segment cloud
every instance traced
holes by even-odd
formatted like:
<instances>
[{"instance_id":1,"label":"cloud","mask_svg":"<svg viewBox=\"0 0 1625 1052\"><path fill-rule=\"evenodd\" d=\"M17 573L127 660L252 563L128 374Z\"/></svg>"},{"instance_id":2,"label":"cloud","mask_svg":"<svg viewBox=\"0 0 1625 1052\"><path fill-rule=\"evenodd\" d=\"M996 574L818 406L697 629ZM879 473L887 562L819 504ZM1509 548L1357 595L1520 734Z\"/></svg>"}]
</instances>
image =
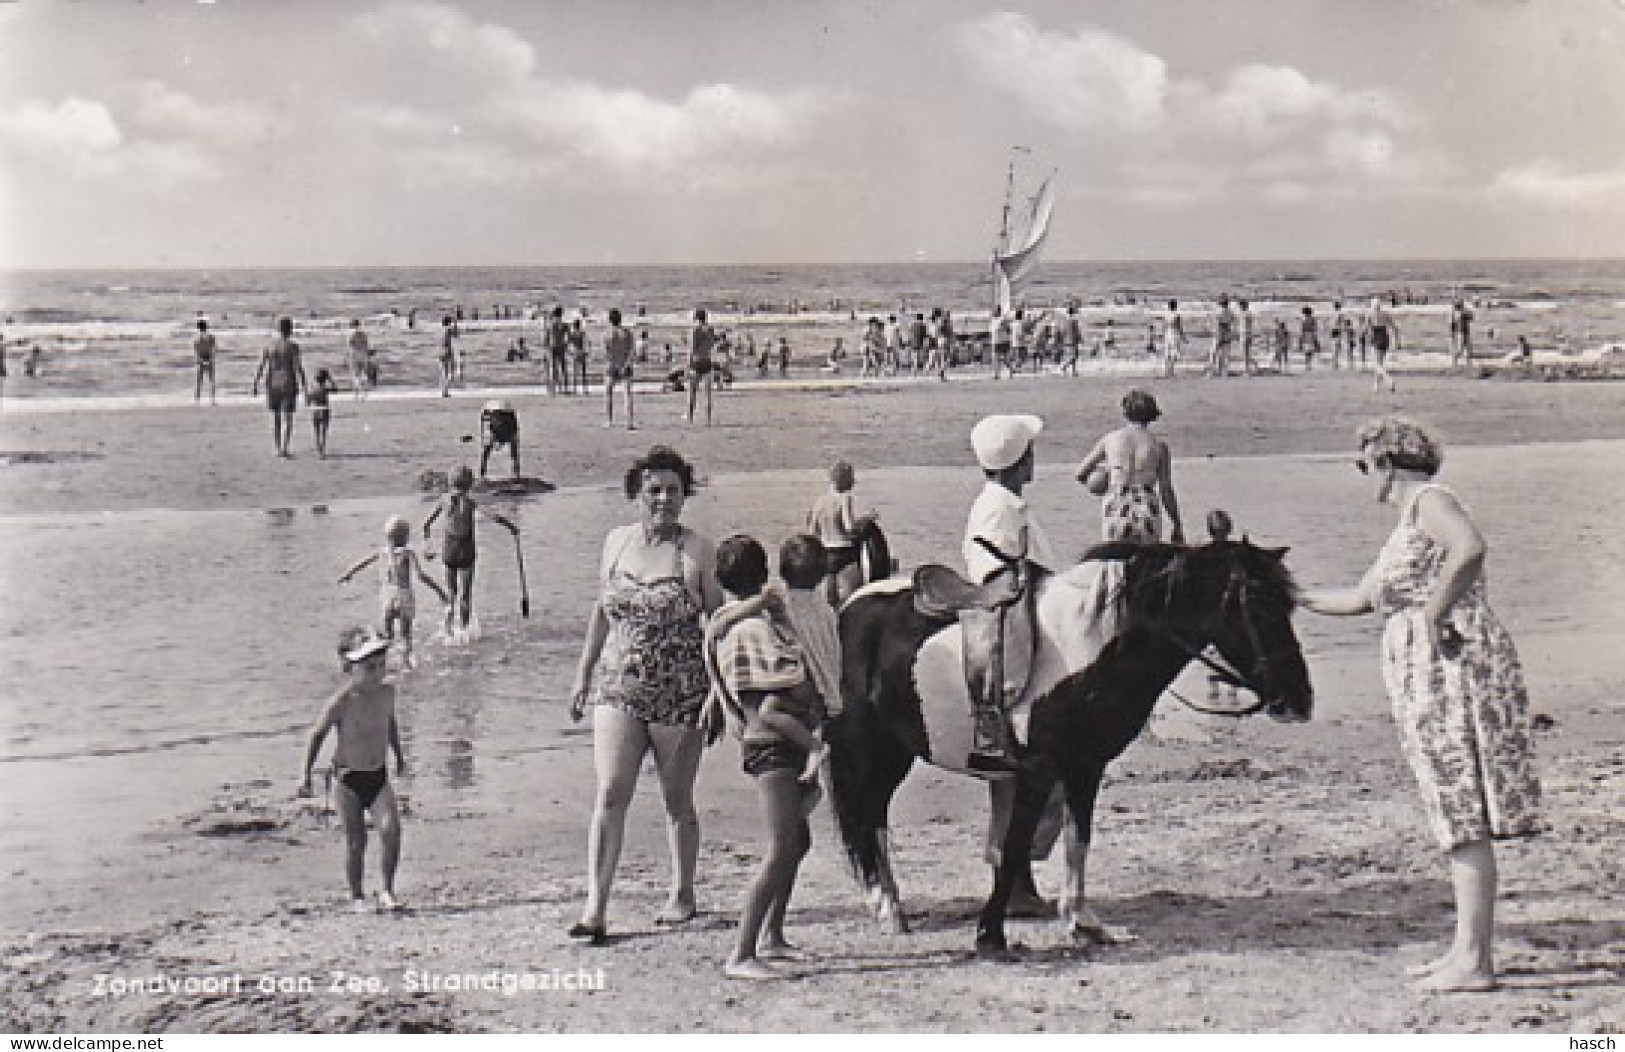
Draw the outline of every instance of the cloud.
<instances>
[{"instance_id":1,"label":"cloud","mask_svg":"<svg viewBox=\"0 0 1625 1052\"><path fill-rule=\"evenodd\" d=\"M431 61L445 68L454 69L480 82L520 82L531 76L537 63L534 47L507 27L479 23L457 8L432 2L382 6L356 19L363 35L392 52L397 61L405 63Z\"/></svg>"},{"instance_id":2,"label":"cloud","mask_svg":"<svg viewBox=\"0 0 1625 1052\"><path fill-rule=\"evenodd\" d=\"M1581 172L1549 159L1541 159L1501 171L1492 180L1489 187L1490 196L1515 199L1535 205L1604 207L1625 211L1625 168L1608 171Z\"/></svg>"},{"instance_id":3,"label":"cloud","mask_svg":"<svg viewBox=\"0 0 1625 1052\"><path fill-rule=\"evenodd\" d=\"M1037 116L1062 127L1081 131L1100 126L1143 128L1162 123L1169 85L1165 61L1110 31L1084 25L1071 33L1044 32L1024 15L1003 10L955 26L949 34L983 80L1016 96Z\"/></svg>"},{"instance_id":4,"label":"cloud","mask_svg":"<svg viewBox=\"0 0 1625 1052\"><path fill-rule=\"evenodd\" d=\"M48 177L64 176L83 181L117 178L137 183L157 184L215 179L223 175L220 163L206 150L184 141L131 140L120 128L109 108L103 103L74 96L55 104L28 99L8 110L0 110L0 152L28 160Z\"/></svg>"},{"instance_id":5,"label":"cloud","mask_svg":"<svg viewBox=\"0 0 1625 1052\"><path fill-rule=\"evenodd\" d=\"M26 100L7 110L0 110L0 147L25 154L73 165L106 155L118 149L124 138L110 111L103 103L72 96L54 105L36 100Z\"/></svg>"},{"instance_id":6,"label":"cloud","mask_svg":"<svg viewBox=\"0 0 1625 1052\"><path fill-rule=\"evenodd\" d=\"M229 147L252 145L266 139L271 132L272 120L269 111L260 106L241 102L205 103L157 81L146 81L136 85L133 118L156 131L186 138L200 138L217 145Z\"/></svg>"},{"instance_id":7,"label":"cloud","mask_svg":"<svg viewBox=\"0 0 1625 1052\"><path fill-rule=\"evenodd\" d=\"M1189 94L1199 117L1229 133L1240 134L1256 142L1265 142L1313 125L1357 123L1393 128L1403 127L1409 122L1401 102L1389 92L1377 90L1348 91L1328 83L1317 83L1292 67L1249 64L1229 71L1221 88L1211 92L1198 86Z\"/></svg>"}]
</instances>

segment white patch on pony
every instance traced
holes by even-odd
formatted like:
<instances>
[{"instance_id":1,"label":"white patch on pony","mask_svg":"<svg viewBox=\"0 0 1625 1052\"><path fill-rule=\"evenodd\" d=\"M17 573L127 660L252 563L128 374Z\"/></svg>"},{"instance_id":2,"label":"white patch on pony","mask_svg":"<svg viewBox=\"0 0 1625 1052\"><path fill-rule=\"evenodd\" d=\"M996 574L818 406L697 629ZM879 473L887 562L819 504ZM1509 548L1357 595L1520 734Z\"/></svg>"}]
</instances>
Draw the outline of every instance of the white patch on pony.
<instances>
[{"instance_id":1,"label":"white patch on pony","mask_svg":"<svg viewBox=\"0 0 1625 1052\"><path fill-rule=\"evenodd\" d=\"M1112 597L1124 574L1120 561L1090 561L1045 579L1039 590L1036 606L1035 650L1027 682L1019 702L1012 709L1011 720L1017 739L1026 744L1032 702L1048 693L1065 677L1090 666L1118 630ZM964 675L961 628L954 623L927 639L916 654L913 676L934 766L964 772L973 741L972 706Z\"/></svg>"}]
</instances>

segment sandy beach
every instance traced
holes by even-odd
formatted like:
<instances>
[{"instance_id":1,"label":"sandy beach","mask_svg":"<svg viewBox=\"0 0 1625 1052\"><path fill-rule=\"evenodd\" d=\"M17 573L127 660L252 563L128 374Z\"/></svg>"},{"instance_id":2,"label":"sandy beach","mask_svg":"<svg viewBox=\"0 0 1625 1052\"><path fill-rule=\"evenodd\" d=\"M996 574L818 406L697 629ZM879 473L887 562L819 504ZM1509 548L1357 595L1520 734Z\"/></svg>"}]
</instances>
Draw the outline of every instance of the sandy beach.
<instances>
[{"instance_id":1,"label":"sandy beach","mask_svg":"<svg viewBox=\"0 0 1625 1052\"><path fill-rule=\"evenodd\" d=\"M316 459L302 410L291 461L273 457L268 415L257 405L110 407L0 413L0 674L8 683L0 798L4 802L7 900L0 910L0 1019L9 1031L1241 1031L1621 1032L1625 1027L1625 726L1617 627L1625 617L1625 544L1616 523L1625 499L1625 386L1401 374L1397 394L1373 392L1369 375L1326 371L1311 376L1164 380L1108 376L743 386L719 398L715 428L683 424L679 394L640 393L638 431L602 428L603 398L505 392L521 413L526 470L558 485L554 493L504 504L522 524L533 616L523 620L505 537L483 538L480 605L485 637L467 649L426 644L421 668L398 675L410 774L399 916L344 914L340 828L322 804L291 799L305 726L338 678L329 654L337 627L373 616L371 590L333 585L392 513L424 514L419 473L477 459L479 393L335 402L330 458ZM564 938L582 899L591 738L567 720L565 700L604 531L632 517L618 484L627 461L653 443L676 445L704 475L686 519L712 537L743 529L773 544L793 530L837 456L857 465L859 502L878 509L903 565L952 560L977 477L969 462L967 431L985 412L1036 411L1047 419L1031 501L1062 550L1079 553L1098 533L1098 510L1068 469L1117 418L1117 400L1129 382L1145 382L1161 402L1188 522L1221 505L1259 543L1292 546L1288 562L1303 585L1353 583L1393 523L1349 466L1352 427L1371 414L1400 409L1436 423L1450 444L1445 472L1489 537L1491 598L1520 645L1533 696L1549 832L1501 847L1500 991L1477 995L1420 995L1403 973L1448 937L1450 890L1398 746L1377 669L1378 620L1297 619L1318 699L1308 726L1224 722L1166 709L1107 776L1089 881L1098 912L1140 936L1129 946L1074 948L1044 921L1016 921L1017 964L981 964L968 952L988 873L978 858L986 794L976 783L920 768L893 811L899 874L915 933L884 935L865 913L825 810L790 915L791 934L817 955L791 982L744 987L720 975L737 908L759 853L757 807L732 742L716 747L701 770L700 919L677 931L651 923L666 888L664 832L654 779L639 786L604 948L585 949ZM491 973L595 989L456 990ZM176 991L131 990L154 979L195 982Z\"/></svg>"}]
</instances>

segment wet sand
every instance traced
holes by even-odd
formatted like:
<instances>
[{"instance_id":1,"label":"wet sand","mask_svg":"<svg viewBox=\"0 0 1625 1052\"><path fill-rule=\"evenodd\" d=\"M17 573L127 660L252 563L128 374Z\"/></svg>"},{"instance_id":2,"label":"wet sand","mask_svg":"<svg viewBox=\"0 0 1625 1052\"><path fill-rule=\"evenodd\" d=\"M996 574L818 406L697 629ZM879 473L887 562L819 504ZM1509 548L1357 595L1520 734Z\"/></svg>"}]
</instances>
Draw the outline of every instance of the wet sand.
<instances>
[{"instance_id":1,"label":"wet sand","mask_svg":"<svg viewBox=\"0 0 1625 1052\"><path fill-rule=\"evenodd\" d=\"M1039 411L1048 421L1032 500L1063 550L1080 550L1098 530L1098 512L1065 470L1116 417L1123 378L738 390L718 401L718 428L683 425L678 395L649 395L636 433L601 429L602 399L520 397L527 468L562 488L514 505L524 524L533 618L521 620L504 538L486 536L481 575L484 638L468 650L426 646L423 667L401 677L402 719L412 762L399 917L343 914L340 831L320 807L290 800L304 723L335 679L326 655L337 623L371 617L371 590L338 591L331 578L367 549L389 511L423 512L416 476L469 458L480 398L335 402L333 458L315 459L302 413L292 462L272 457L267 413L244 406L0 415L0 576L13 599L0 625L0 674L24 687L6 722L7 898L0 912L0 1008L9 1030L513 1030L1590 1031L1625 1027L1625 912L1617 850L1625 830L1624 655L1613 640L1625 609L1625 545L1614 516L1625 503L1625 386L1404 377L1397 395L1372 393L1368 378L1329 373L1312 378L1155 381L1189 521L1222 504L1259 543L1292 545L1289 563L1305 585L1352 582L1392 525L1349 466L1348 434L1361 417L1397 407L1437 422L1453 443L1445 475L1474 509L1491 542L1492 598L1520 644L1534 697L1551 832L1501 849L1501 991L1488 995L1422 996L1402 973L1448 937L1450 891L1401 760L1377 672L1377 621L1297 620L1317 689L1317 719L1306 727L1216 723L1169 710L1113 769L1099 811L1090 887L1100 914L1141 936L1128 947L1073 948L1041 921L1012 925L1027 954L1015 965L978 964L967 953L988 874L977 860L984 794L977 784L924 769L911 776L893 814L899 874L917 933L884 936L865 915L825 812L815 818L815 846L791 913L791 934L819 955L794 982L745 988L720 977L736 909L759 849L754 797L727 743L701 769L701 919L678 932L652 925L667 882L657 788L647 776L633 809L606 949L580 949L562 935L582 897L591 746L562 705L604 529L631 516L617 485L627 459L657 440L679 446L707 478L687 517L711 535L744 528L774 542L791 530L837 455L858 464L860 500L878 508L905 564L952 557L975 482L964 435L982 412ZM425 975L603 970L597 991L412 992ZM96 977L244 977L235 991L97 996ZM376 980L389 991L331 991L332 970ZM99 707L72 731L51 721L89 696ZM259 978L312 981L309 992L260 992Z\"/></svg>"}]
</instances>

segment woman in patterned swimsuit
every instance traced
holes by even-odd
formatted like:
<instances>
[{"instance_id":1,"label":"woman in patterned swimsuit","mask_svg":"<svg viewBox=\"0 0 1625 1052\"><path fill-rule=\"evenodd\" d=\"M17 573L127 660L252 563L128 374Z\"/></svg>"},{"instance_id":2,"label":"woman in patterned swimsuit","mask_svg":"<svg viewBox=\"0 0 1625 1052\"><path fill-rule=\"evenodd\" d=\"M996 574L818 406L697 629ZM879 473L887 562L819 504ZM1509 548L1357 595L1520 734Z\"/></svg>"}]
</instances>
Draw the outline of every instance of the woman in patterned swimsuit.
<instances>
[{"instance_id":1,"label":"woman in patterned swimsuit","mask_svg":"<svg viewBox=\"0 0 1625 1052\"><path fill-rule=\"evenodd\" d=\"M1093 493L1103 497L1102 516L1103 540L1155 543L1161 540L1164 510L1172 525L1171 540L1178 545L1184 543L1183 529L1171 474L1171 455L1165 442L1151 433L1148 426L1160 417L1160 410L1152 394L1136 388L1129 391L1122 400L1122 411L1128 424L1104 436L1078 466L1075 478Z\"/></svg>"},{"instance_id":2,"label":"woman in patterned swimsuit","mask_svg":"<svg viewBox=\"0 0 1625 1052\"><path fill-rule=\"evenodd\" d=\"M709 688L703 655L703 619L723 601L714 573L715 552L712 543L682 525L680 516L686 498L693 493L694 470L676 451L657 446L631 466L624 478L625 494L640 503L640 522L610 531L601 559L601 592L593 607L571 697L571 718L581 720L592 707L597 788L588 841L588 893L580 921L569 929L571 937L599 945L605 940L607 904L622 843L626 815L644 755L653 750L666 810L674 877L669 899L655 923L680 924L695 916L694 874L700 836L692 795L705 739L698 722Z\"/></svg>"},{"instance_id":3,"label":"woman in patterned swimsuit","mask_svg":"<svg viewBox=\"0 0 1625 1052\"><path fill-rule=\"evenodd\" d=\"M1381 650L1384 678L1400 731L1403 751L1419 784L1432 833L1449 857L1456 904L1456 930L1451 948L1438 961L1413 969L1425 990L1482 991L1496 986L1493 952L1494 901L1497 877L1492 840L1538 832L1539 785L1534 772L1525 684L1514 643L1487 603L1484 571L1485 541L1452 491L1432 481L1443 460L1443 445L1420 424L1394 416L1366 424L1358 433L1361 472L1374 474L1378 500L1399 506L1398 524L1370 570L1355 589L1305 592L1301 604L1321 614L1350 615L1376 611L1386 618Z\"/></svg>"}]
</instances>

